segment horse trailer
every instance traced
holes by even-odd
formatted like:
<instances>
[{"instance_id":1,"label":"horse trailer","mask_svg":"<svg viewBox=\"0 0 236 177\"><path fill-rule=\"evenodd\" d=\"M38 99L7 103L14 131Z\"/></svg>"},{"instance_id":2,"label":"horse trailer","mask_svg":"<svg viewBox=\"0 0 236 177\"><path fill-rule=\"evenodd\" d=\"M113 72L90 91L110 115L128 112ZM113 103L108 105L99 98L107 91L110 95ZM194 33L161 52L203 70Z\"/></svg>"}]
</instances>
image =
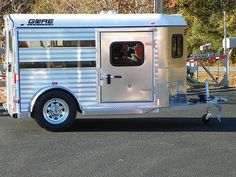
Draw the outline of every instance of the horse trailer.
<instances>
[{"instance_id":1,"label":"horse trailer","mask_svg":"<svg viewBox=\"0 0 236 177\"><path fill-rule=\"evenodd\" d=\"M89 116L107 115L136 114L143 114L151 112L158 112L165 109L178 108L185 109L192 106L202 105L207 108L212 107L217 107L220 113L220 108L215 98L210 100L207 98L190 104L186 95L186 30L187 24L181 15L146 14L31 14L12 14L4 16L5 54L5 61L4 65L6 77L6 102L4 106L11 116L15 118L24 118L31 117L35 119L40 126L52 131L65 130L71 126L78 112L85 118ZM210 116L210 110L205 116L207 120Z\"/></svg>"}]
</instances>

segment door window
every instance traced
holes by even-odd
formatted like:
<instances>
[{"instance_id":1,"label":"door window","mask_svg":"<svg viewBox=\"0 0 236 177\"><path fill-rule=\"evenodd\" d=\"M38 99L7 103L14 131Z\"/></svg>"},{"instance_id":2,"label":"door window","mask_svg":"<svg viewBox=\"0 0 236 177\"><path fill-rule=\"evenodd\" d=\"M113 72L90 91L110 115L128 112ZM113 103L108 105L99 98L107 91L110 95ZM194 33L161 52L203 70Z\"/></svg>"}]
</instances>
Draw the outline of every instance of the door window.
<instances>
[{"instance_id":1,"label":"door window","mask_svg":"<svg viewBox=\"0 0 236 177\"><path fill-rule=\"evenodd\" d=\"M174 34L172 37L172 58L181 58L183 55L183 35L181 34Z\"/></svg>"},{"instance_id":2,"label":"door window","mask_svg":"<svg viewBox=\"0 0 236 177\"><path fill-rule=\"evenodd\" d=\"M138 41L138 42L133 41L129 42L125 41L126 42L122 42L118 41L120 42L113 42L110 46L110 61L111 65L116 66L124 67L125 66L139 66L143 64L144 62L144 47L143 43Z\"/></svg>"},{"instance_id":3,"label":"door window","mask_svg":"<svg viewBox=\"0 0 236 177\"><path fill-rule=\"evenodd\" d=\"M8 34L9 36L9 52L11 52L12 54L13 49L12 36L12 34L10 30Z\"/></svg>"}]
</instances>

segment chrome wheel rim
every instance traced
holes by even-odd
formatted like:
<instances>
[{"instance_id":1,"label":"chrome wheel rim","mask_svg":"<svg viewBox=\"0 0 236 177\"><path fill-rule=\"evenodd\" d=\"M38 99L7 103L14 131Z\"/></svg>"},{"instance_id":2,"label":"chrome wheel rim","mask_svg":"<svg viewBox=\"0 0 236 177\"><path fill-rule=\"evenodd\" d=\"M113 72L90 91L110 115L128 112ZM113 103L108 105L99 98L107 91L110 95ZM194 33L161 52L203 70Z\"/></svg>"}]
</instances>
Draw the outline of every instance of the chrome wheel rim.
<instances>
[{"instance_id":1,"label":"chrome wheel rim","mask_svg":"<svg viewBox=\"0 0 236 177\"><path fill-rule=\"evenodd\" d=\"M44 104L43 111L44 118L50 123L53 124L59 124L65 121L67 118L69 114L69 107L67 103L63 100L59 98L54 98L49 100Z\"/></svg>"}]
</instances>

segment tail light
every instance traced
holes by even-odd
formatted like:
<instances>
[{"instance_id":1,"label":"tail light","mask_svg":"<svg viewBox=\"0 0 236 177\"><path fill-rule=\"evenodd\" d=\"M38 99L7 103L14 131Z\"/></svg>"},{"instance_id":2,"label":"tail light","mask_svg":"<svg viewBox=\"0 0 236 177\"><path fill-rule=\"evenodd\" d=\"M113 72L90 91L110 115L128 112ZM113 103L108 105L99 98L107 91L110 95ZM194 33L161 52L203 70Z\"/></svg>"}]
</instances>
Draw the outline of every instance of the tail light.
<instances>
[{"instance_id":1,"label":"tail light","mask_svg":"<svg viewBox=\"0 0 236 177\"><path fill-rule=\"evenodd\" d=\"M20 75L15 73L14 74L13 81L15 85L16 83L16 82L20 80Z\"/></svg>"},{"instance_id":2,"label":"tail light","mask_svg":"<svg viewBox=\"0 0 236 177\"><path fill-rule=\"evenodd\" d=\"M6 81L6 72L5 71L1 71L2 74L1 79L2 81Z\"/></svg>"}]
</instances>

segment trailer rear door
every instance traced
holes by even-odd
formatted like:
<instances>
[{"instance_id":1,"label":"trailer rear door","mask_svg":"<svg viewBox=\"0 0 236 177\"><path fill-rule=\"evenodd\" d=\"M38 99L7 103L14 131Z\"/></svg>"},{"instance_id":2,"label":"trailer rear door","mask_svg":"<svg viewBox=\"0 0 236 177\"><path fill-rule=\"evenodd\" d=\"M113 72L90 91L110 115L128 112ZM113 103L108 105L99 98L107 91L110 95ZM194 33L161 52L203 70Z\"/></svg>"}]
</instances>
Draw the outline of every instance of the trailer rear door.
<instances>
[{"instance_id":1,"label":"trailer rear door","mask_svg":"<svg viewBox=\"0 0 236 177\"><path fill-rule=\"evenodd\" d=\"M10 114L15 112L16 110L16 104L14 98L15 100L16 90L15 85L16 81L15 68L14 53L15 49L13 43L13 31L8 29L6 32L6 62L5 60L6 68L6 80L7 98L7 108Z\"/></svg>"},{"instance_id":2,"label":"trailer rear door","mask_svg":"<svg viewBox=\"0 0 236 177\"><path fill-rule=\"evenodd\" d=\"M101 78L102 82L100 91L101 103L128 102L153 102L153 84L154 80L153 73L153 32L127 32L100 32L101 48Z\"/></svg>"}]
</instances>

